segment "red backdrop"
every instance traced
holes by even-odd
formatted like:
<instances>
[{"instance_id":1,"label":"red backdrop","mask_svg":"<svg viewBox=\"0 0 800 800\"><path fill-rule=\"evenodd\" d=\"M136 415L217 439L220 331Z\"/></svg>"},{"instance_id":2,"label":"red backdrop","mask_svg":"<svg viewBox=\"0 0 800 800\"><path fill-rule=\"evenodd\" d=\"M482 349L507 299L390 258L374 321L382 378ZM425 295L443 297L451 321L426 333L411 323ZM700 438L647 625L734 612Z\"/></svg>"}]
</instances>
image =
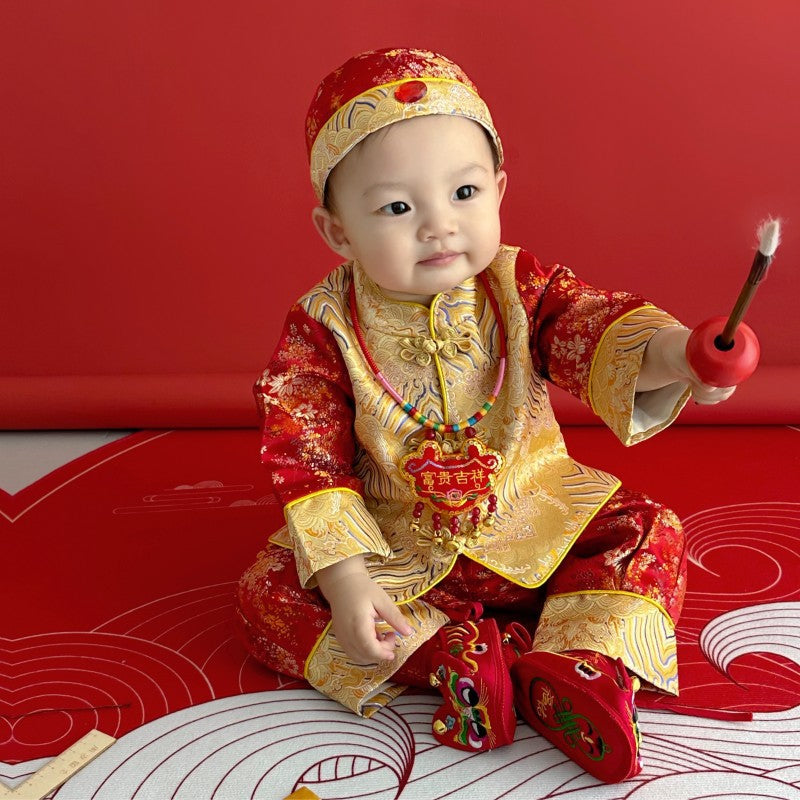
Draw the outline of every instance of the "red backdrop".
<instances>
[{"instance_id":1,"label":"red backdrop","mask_svg":"<svg viewBox=\"0 0 800 800\"><path fill-rule=\"evenodd\" d=\"M700 3L576 0L559 2L448 0L387 4L364 0L327 3L82 1L49 3L8 0L0 5L0 74L3 120L0 130L0 263L5 286L0 326L0 427L107 425L249 424L253 419L248 387L269 356L287 306L337 262L313 233L308 216L314 200L308 183L302 133L305 110L319 78L358 50L397 44L439 49L464 65L490 104L506 147L510 183L503 210L505 241L526 246L543 260L567 263L595 285L639 291L691 324L730 309L750 266L757 222L771 213L785 217L784 244L748 318L763 343L762 375L780 376L780 382L740 391L748 413L785 395L800 361L796 304L800 169L797 143L800 121L799 4L793 0L706 0Z\"/></svg>"}]
</instances>

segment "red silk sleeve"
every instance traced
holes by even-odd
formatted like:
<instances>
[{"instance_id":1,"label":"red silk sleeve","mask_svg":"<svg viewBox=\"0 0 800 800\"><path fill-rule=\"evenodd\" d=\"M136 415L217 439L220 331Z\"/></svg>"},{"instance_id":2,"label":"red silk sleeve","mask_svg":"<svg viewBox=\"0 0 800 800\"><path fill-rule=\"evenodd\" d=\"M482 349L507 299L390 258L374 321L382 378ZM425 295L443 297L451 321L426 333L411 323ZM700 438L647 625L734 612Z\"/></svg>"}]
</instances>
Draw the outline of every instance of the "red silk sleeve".
<instances>
[{"instance_id":1,"label":"red silk sleeve","mask_svg":"<svg viewBox=\"0 0 800 800\"><path fill-rule=\"evenodd\" d=\"M263 417L261 459L270 473L274 491L282 505L317 491L332 489L349 489L361 494L361 482L353 474L355 447L353 431L354 409L352 387L340 350L331 332L308 315L302 307L295 305L289 312L275 352L267 368L254 387L257 403Z\"/></svg>"},{"instance_id":2,"label":"red silk sleeve","mask_svg":"<svg viewBox=\"0 0 800 800\"><path fill-rule=\"evenodd\" d=\"M643 298L629 293L596 289L581 281L566 267L559 265L543 267L533 255L520 250L516 264L516 279L519 292L529 319L531 350L535 370L589 406L589 381L594 355L607 329L617 320L634 309L649 305Z\"/></svg>"}]
</instances>

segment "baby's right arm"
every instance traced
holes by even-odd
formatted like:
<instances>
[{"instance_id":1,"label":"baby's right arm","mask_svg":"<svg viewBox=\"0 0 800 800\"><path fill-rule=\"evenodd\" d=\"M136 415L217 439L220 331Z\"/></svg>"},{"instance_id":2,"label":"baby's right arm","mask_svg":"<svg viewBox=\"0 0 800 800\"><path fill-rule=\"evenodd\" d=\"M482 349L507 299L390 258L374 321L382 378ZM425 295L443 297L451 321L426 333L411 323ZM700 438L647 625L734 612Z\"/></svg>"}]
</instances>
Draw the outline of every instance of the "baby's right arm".
<instances>
[{"instance_id":1,"label":"baby's right arm","mask_svg":"<svg viewBox=\"0 0 800 800\"><path fill-rule=\"evenodd\" d=\"M393 660L397 639L394 631L379 633L376 628L377 621L384 620L400 635L409 635L413 632L401 613L383 589L369 577L362 555L356 555L318 571L316 575L320 589L330 605L332 617L332 628L339 642L347 654L357 664L367 664Z\"/></svg>"}]
</instances>

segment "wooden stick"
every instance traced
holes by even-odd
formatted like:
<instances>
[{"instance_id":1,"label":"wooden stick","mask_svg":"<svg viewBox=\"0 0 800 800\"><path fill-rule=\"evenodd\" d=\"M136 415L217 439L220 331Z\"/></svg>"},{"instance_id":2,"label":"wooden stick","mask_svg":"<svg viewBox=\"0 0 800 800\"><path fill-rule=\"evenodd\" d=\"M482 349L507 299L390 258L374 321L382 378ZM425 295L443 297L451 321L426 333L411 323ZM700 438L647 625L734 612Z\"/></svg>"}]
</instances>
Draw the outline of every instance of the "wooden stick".
<instances>
[{"instance_id":1,"label":"wooden stick","mask_svg":"<svg viewBox=\"0 0 800 800\"><path fill-rule=\"evenodd\" d=\"M728 350L732 348L736 330L743 319L760 283L766 275L780 240L780 221L769 219L759 229L760 238L758 251L754 259L749 275L743 286L733 310L730 315L722 332L715 343L720 350Z\"/></svg>"}]
</instances>

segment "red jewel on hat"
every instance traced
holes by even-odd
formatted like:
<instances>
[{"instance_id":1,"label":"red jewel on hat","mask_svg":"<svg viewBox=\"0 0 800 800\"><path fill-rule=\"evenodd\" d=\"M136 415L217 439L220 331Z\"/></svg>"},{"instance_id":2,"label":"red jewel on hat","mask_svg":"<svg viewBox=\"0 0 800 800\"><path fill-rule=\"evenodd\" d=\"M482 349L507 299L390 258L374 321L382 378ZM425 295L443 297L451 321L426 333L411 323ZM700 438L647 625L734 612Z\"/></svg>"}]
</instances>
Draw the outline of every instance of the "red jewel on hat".
<instances>
[{"instance_id":1,"label":"red jewel on hat","mask_svg":"<svg viewBox=\"0 0 800 800\"><path fill-rule=\"evenodd\" d=\"M397 101L404 103L412 103L421 100L427 93L427 86L423 81L417 80L411 80L402 84L395 89L394 95Z\"/></svg>"}]
</instances>

